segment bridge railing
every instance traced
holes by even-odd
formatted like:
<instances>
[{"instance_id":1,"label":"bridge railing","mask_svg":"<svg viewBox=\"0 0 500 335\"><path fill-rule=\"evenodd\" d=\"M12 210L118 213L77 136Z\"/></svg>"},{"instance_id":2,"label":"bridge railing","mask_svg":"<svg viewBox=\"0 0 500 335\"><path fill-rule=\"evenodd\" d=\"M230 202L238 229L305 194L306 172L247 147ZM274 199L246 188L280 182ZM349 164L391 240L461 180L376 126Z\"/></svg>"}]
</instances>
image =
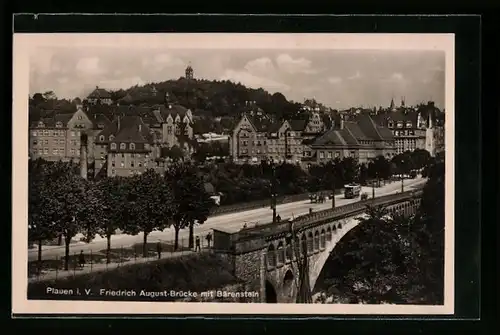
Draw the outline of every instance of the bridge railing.
<instances>
[{"instance_id":1,"label":"bridge railing","mask_svg":"<svg viewBox=\"0 0 500 335\"><path fill-rule=\"evenodd\" d=\"M255 226L236 233L232 234L231 238L232 242L255 239L257 237L264 237L271 234L274 235L289 230L292 223L295 230L308 226L315 223L327 220L334 220L339 217L362 210L368 205L374 206L387 205L416 196L420 195L422 191L418 190L416 191L412 190L401 193L393 194L380 197L373 199L369 199L337 207L333 209L328 209L307 214L298 217L291 221L280 222L276 224L270 223Z\"/></svg>"}]
</instances>

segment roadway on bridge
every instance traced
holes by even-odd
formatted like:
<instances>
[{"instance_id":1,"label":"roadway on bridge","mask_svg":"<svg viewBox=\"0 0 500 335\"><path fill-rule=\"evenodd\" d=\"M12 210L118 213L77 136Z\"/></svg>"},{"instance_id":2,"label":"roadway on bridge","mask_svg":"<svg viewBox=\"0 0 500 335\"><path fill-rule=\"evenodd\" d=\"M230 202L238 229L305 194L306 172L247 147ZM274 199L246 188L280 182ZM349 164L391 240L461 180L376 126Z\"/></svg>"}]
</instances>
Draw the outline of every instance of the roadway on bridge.
<instances>
[{"instance_id":1,"label":"roadway on bridge","mask_svg":"<svg viewBox=\"0 0 500 335\"><path fill-rule=\"evenodd\" d=\"M230 232L235 232L241 229L245 223L250 227L256 224L264 224L272 221L272 210L268 207L212 217L210 217L204 224L196 226L194 230L195 234L204 236L210 232L214 228ZM331 200L328 200L321 204L310 203L309 199L308 200L278 205L277 212L281 217L284 220L308 213L310 207L315 211L325 210L331 208ZM70 254L76 253L82 250L86 253L91 251L96 252L105 249L107 244L105 239L98 237L90 243L75 243L70 246ZM111 240L112 247L128 247L143 241L143 233L134 236L125 234L118 234L113 236ZM174 228L168 228L163 231L152 232L148 237L148 241L155 242L159 240L164 241L174 241ZM393 182L384 186L375 189L375 196L378 197L397 193L401 191L401 182ZM50 258L58 256L63 256L65 252L64 246L44 246L42 258ZM404 181L404 191L416 188L423 185L427 179L419 177L417 178ZM336 207L359 201L359 199L345 199L343 194L336 196ZM189 232L185 229L180 231L179 237L186 246ZM28 260L37 260L37 248L28 250ZM372 187L363 187L362 192L367 192L371 198L372 192Z\"/></svg>"}]
</instances>

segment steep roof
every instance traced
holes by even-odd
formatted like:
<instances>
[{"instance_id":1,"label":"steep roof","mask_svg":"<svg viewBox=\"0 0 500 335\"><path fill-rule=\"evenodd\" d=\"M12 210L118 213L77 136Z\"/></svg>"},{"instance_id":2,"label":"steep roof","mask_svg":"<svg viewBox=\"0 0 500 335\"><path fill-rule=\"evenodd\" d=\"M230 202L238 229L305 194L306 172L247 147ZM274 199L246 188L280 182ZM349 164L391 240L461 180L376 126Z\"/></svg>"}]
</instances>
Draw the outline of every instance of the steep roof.
<instances>
[{"instance_id":1,"label":"steep roof","mask_svg":"<svg viewBox=\"0 0 500 335\"><path fill-rule=\"evenodd\" d=\"M143 121L141 117L137 116L133 116L125 116L117 119L117 129L114 141L119 142L149 143L152 139L149 128ZM118 127L118 122L119 124L119 130Z\"/></svg>"},{"instance_id":2,"label":"steep roof","mask_svg":"<svg viewBox=\"0 0 500 335\"><path fill-rule=\"evenodd\" d=\"M93 125L94 129L98 129L100 128L99 125L103 125L104 127L105 128L111 124L111 122L108 117L101 113L97 113L99 114L94 114L90 116L89 117Z\"/></svg>"},{"instance_id":3,"label":"steep roof","mask_svg":"<svg viewBox=\"0 0 500 335\"><path fill-rule=\"evenodd\" d=\"M104 98L109 99L111 98L111 94L106 90L98 87L96 87L88 96L87 98L97 99Z\"/></svg>"},{"instance_id":4,"label":"steep roof","mask_svg":"<svg viewBox=\"0 0 500 335\"><path fill-rule=\"evenodd\" d=\"M70 120L74 114L75 113L65 113L63 114L59 113L61 114L56 114L50 117L43 117L34 118L30 120L30 127L37 127L39 122L43 122L45 128L55 128L58 121L62 123L62 127L67 127L67 125Z\"/></svg>"},{"instance_id":5,"label":"steep roof","mask_svg":"<svg viewBox=\"0 0 500 335\"><path fill-rule=\"evenodd\" d=\"M302 131L306 128L307 122L306 120L292 120L288 121L292 130L295 131Z\"/></svg>"}]
</instances>

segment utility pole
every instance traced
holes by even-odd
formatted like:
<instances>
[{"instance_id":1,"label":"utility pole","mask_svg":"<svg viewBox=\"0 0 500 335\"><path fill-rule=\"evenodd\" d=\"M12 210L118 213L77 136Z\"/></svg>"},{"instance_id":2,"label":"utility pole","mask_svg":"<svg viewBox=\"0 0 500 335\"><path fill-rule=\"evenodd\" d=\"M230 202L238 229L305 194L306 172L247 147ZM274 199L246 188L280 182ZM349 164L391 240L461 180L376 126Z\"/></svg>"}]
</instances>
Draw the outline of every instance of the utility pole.
<instances>
[{"instance_id":1,"label":"utility pole","mask_svg":"<svg viewBox=\"0 0 500 335\"><path fill-rule=\"evenodd\" d=\"M405 192L404 191L404 178L403 173L404 169L403 168L404 164L404 160L402 160L401 163L401 170L400 168L401 176L400 174L401 180L401 193Z\"/></svg>"},{"instance_id":2,"label":"utility pole","mask_svg":"<svg viewBox=\"0 0 500 335\"><path fill-rule=\"evenodd\" d=\"M334 209L336 205L335 202L335 177L333 174L332 183L332 209Z\"/></svg>"},{"instance_id":3,"label":"utility pole","mask_svg":"<svg viewBox=\"0 0 500 335\"><path fill-rule=\"evenodd\" d=\"M276 223L276 216L277 218L276 211L276 201L277 203L276 194L276 185L275 166L273 162L271 165L272 172L271 191L271 208L273 211L273 215L272 222L275 223Z\"/></svg>"},{"instance_id":4,"label":"utility pole","mask_svg":"<svg viewBox=\"0 0 500 335\"><path fill-rule=\"evenodd\" d=\"M372 181L372 199L376 198L375 197L375 182L377 182L377 174L376 177L374 181Z\"/></svg>"}]
</instances>

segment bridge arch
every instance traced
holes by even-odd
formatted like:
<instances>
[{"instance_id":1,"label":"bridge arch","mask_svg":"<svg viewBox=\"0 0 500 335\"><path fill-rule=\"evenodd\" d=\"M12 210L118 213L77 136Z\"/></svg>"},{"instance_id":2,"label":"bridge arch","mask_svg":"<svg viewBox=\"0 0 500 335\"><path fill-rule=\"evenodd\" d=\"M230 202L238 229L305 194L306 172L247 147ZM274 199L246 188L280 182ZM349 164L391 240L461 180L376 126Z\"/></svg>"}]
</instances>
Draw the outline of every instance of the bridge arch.
<instances>
[{"instance_id":1,"label":"bridge arch","mask_svg":"<svg viewBox=\"0 0 500 335\"><path fill-rule=\"evenodd\" d=\"M319 251L320 247L320 235L318 230L316 230L314 234L314 252Z\"/></svg>"},{"instance_id":2,"label":"bridge arch","mask_svg":"<svg viewBox=\"0 0 500 335\"><path fill-rule=\"evenodd\" d=\"M281 265L285 263L285 251L282 240L278 243L277 250L277 265Z\"/></svg>"},{"instance_id":3,"label":"bridge arch","mask_svg":"<svg viewBox=\"0 0 500 335\"><path fill-rule=\"evenodd\" d=\"M330 242L332 239L332 231L330 226L328 226L326 230L326 242Z\"/></svg>"},{"instance_id":4,"label":"bridge arch","mask_svg":"<svg viewBox=\"0 0 500 335\"><path fill-rule=\"evenodd\" d=\"M270 243L268 247L267 254L267 264L269 268L272 268L276 267L276 257L275 248L273 243Z\"/></svg>"},{"instance_id":5,"label":"bridge arch","mask_svg":"<svg viewBox=\"0 0 500 335\"><path fill-rule=\"evenodd\" d=\"M293 255L292 244L291 239L286 239L285 259L287 262L293 259Z\"/></svg>"},{"instance_id":6,"label":"bridge arch","mask_svg":"<svg viewBox=\"0 0 500 335\"><path fill-rule=\"evenodd\" d=\"M307 253L308 255L313 253L314 249L313 242L313 233L310 231L307 236Z\"/></svg>"},{"instance_id":7,"label":"bridge arch","mask_svg":"<svg viewBox=\"0 0 500 335\"><path fill-rule=\"evenodd\" d=\"M322 229L320 235L320 248L321 250L325 249L326 245L326 234L324 229Z\"/></svg>"},{"instance_id":8,"label":"bridge arch","mask_svg":"<svg viewBox=\"0 0 500 335\"><path fill-rule=\"evenodd\" d=\"M266 280L265 283L265 302L268 303L277 303L277 293L274 287L269 280Z\"/></svg>"},{"instance_id":9,"label":"bridge arch","mask_svg":"<svg viewBox=\"0 0 500 335\"><path fill-rule=\"evenodd\" d=\"M323 229L316 230L315 233L321 231L321 235L322 237L325 230L325 247L322 252L317 253L311 257L310 266L311 266L310 273L310 283L311 289L314 289L317 280L331 252L339 241L351 230L358 226L359 222L356 218L358 216L347 219L343 223L339 222L323 226ZM399 208L401 214L408 216L414 213L418 207L419 203L418 200L413 203L407 201L387 207L389 212L396 213ZM311 236L312 232L308 232L308 236Z\"/></svg>"},{"instance_id":10,"label":"bridge arch","mask_svg":"<svg viewBox=\"0 0 500 335\"><path fill-rule=\"evenodd\" d=\"M291 297L293 294L293 290L294 276L291 270L288 270L285 274L283 281L283 285L282 287L283 291L283 295L286 297Z\"/></svg>"}]
</instances>

